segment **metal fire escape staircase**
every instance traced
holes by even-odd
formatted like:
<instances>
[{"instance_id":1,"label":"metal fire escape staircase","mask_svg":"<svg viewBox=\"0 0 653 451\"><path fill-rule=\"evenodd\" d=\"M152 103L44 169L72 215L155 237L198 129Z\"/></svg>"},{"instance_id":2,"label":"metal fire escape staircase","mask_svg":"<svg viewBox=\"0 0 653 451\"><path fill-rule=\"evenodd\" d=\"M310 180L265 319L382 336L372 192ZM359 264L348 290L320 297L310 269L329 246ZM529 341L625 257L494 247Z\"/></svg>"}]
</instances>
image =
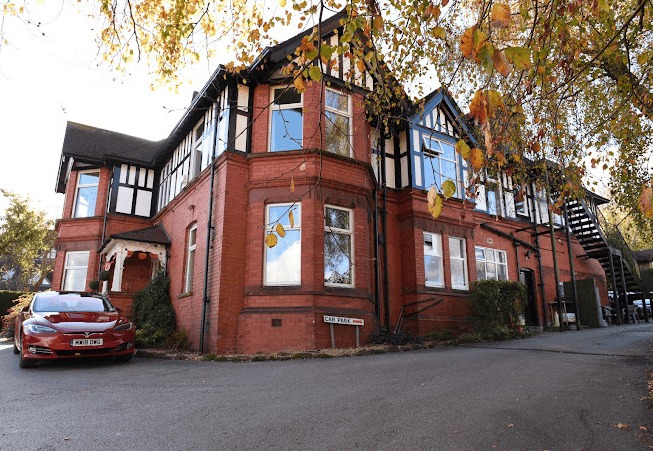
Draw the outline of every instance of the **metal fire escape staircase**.
<instances>
[{"instance_id":1,"label":"metal fire escape staircase","mask_svg":"<svg viewBox=\"0 0 653 451\"><path fill-rule=\"evenodd\" d=\"M585 251L588 258L594 258L599 261L605 272L609 285L616 289L617 296L622 299L619 303L622 309L626 304L623 300L629 296L633 297L637 294L641 294L642 288L639 270L631 250L616 227L610 226L597 208L597 216L589 209L585 200L567 200L568 217L570 229L577 238Z\"/></svg>"}]
</instances>

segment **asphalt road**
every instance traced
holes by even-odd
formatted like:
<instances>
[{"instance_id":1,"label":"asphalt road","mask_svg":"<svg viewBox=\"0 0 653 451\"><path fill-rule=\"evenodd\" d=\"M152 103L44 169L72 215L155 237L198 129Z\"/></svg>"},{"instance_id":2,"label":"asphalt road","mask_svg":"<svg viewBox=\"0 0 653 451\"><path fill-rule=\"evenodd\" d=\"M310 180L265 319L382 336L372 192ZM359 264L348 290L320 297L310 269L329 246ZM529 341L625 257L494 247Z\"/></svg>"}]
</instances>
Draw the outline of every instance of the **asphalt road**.
<instances>
[{"instance_id":1,"label":"asphalt road","mask_svg":"<svg viewBox=\"0 0 653 451\"><path fill-rule=\"evenodd\" d=\"M639 427L653 431L653 424L646 387L647 371L653 370L653 324L641 324L578 332L548 333L525 340L470 347L446 348L349 358L242 363L177 361L134 359L131 363L96 362L47 364L34 369L20 370L9 345L0 343L0 450L348 450L644 450L653 444L653 436Z\"/></svg>"}]
</instances>

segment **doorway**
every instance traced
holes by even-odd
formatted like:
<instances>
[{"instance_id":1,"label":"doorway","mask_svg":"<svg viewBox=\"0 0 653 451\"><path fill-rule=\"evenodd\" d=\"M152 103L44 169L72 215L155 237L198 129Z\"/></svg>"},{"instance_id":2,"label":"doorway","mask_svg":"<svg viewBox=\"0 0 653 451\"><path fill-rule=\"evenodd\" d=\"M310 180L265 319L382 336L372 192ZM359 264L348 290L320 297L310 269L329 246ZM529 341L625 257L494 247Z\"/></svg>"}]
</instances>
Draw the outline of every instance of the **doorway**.
<instances>
[{"instance_id":1,"label":"doorway","mask_svg":"<svg viewBox=\"0 0 653 451\"><path fill-rule=\"evenodd\" d=\"M533 271L529 269L520 269L519 276L519 281L526 286L527 296L527 301L523 308L525 322L527 326L539 326L535 292L535 280Z\"/></svg>"}]
</instances>

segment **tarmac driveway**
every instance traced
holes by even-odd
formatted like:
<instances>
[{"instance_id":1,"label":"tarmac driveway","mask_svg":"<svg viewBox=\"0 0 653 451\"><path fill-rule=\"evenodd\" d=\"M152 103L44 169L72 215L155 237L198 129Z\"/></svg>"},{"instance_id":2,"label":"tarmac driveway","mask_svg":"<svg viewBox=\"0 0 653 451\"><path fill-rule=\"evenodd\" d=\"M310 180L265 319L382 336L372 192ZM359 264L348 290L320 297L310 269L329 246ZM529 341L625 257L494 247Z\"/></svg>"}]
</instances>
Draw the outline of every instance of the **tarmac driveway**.
<instances>
[{"instance_id":1,"label":"tarmac driveway","mask_svg":"<svg viewBox=\"0 0 653 451\"><path fill-rule=\"evenodd\" d=\"M242 363L177 361L135 359L130 363L94 362L49 364L30 370L20 370L9 345L0 345L0 413L3 419L0 429L0 450L36 450L306 450L646 450L653 441L648 431L653 427L646 387L647 371L653 370L653 323L546 334L520 341L346 358Z\"/></svg>"}]
</instances>

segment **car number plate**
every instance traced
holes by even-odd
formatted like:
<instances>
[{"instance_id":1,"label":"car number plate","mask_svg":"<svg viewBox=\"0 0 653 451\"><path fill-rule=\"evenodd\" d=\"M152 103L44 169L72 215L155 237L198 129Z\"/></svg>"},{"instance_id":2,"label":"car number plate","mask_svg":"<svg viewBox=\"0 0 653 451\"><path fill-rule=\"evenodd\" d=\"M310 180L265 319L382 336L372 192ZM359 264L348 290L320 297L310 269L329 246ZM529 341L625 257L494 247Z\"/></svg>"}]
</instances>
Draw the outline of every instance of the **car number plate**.
<instances>
[{"instance_id":1,"label":"car number plate","mask_svg":"<svg viewBox=\"0 0 653 451\"><path fill-rule=\"evenodd\" d=\"M71 346L77 347L78 346L101 346L103 343L103 339L72 339L71 342Z\"/></svg>"}]
</instances>

